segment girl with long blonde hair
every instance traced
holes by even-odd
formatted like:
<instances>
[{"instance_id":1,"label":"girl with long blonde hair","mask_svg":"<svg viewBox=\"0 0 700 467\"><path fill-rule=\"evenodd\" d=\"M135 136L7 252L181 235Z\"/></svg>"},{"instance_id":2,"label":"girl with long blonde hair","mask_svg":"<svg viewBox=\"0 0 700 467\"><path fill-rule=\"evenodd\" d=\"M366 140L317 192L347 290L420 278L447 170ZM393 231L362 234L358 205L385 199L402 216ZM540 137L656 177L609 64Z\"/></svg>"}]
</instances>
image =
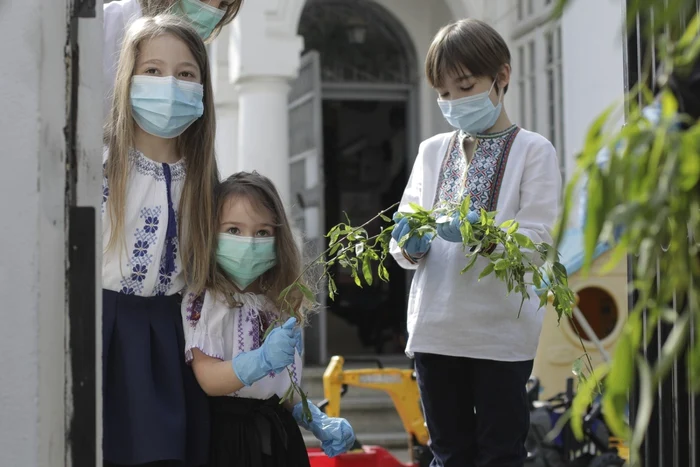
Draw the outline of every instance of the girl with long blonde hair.
<instances>
[{"instance_id":1,"label":"girl with long blonde hair","mask_svg":"<svg viewBox=\"0 0 700 467\"><path fill-rule=\"evenodd\" d=\"M184 337L180 312L181 292L187 283L192 290L202 290L215 264L212 253L215 238L213 194L218 178L214 149L215 120L210 71L205 45L195 30L176 16L157 16L136 20L126 33L118 67L110 124L107 129L104 162L102 217L103 221L103 418L104 428L103 449L105 465L154 465L203 465L206 461L209 427L207 401L184 360Z\"/></svg>"},{"instance_id":2,"label":"girl with long blonde hair","mask_svg":"<svg viewBox=\"0 0 700 467\"><path fill-rule=\"evenodd\" d=\"M231 23L237 15L244 0L115 0L104 4L104 32L103 71L105 90L104 117L108 116L111 106L117 67L117 61L126 30L132 22L142 17L151 17L166 13L177 15L193 27L205 42L210 42L219 34L223 27Z\"/></svg>"},{"instance_id":3,"label":"girl with long blonde hair","mask_svg":"<svg viewBox=\"0 0 700 467\"><path fill-rule=\"evenodd\" d=\"M186 293L182 306L187 358L191 363L198 382L210 397L212 425L209 467L308 467L309 460L299 426L306 428L319 439L326 454L333 457L348 450L354 442L354 433L346 420L328 417L311 404L312 420L304 420L301 400L293 399L281 406L280 401L294 383L299 384L302 370L302 344L299 324L303 323L307 303L297 287L287 294L284 290L302 277L301 255L295 241L279 194L269 179L257 173L242 172L233 175L218 185L216 192L218 242L215 249L218 266L208 280L205 294L197 288ZM276 328L263 340L266 329L278 322L285 323Z\"/></svg>"}]
</instances>

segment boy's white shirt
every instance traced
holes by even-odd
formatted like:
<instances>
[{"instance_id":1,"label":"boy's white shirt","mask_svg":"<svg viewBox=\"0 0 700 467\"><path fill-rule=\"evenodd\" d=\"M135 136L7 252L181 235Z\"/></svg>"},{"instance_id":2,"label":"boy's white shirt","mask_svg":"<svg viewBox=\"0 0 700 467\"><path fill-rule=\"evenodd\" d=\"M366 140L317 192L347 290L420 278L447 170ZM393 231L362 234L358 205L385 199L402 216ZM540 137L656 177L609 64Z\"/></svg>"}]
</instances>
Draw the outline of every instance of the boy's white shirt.
<instances>
[{"instance_id":1,"label":"boy's white shirt","mask_svg":"<svg viewBox=\"0 0 700 467\"><path fill-rule=\"evenodd\" d=\"M107 121L112 104L112 97L115 84L116 72L123 39L125 35L126 30L131 23L142 16L141 8L138 0L115 0L103 6L104 17L103 22L104 26L103 63L104 94L103 113L103 121Z\"/></svg>"},{"instance_id":2,"label":"boy's white shirt","mask_svg":"<svg viewBox=\"0 0 700 467\"><path fill-rule=\"evenodd\" d=\"M416 270L409 296L407 327L409 334L406 351L409 356L417 352L502 361L525 361L535 357L545 309L538 309L539 298L532 289L518 318L521 295L514 293L506 297L506 285L492 274L478 281L478 276L488 263L487 259L480 257L470 271L460 274L467 261L461 244L448 242L436 236L428 253L414 265L406 259L394 240L391 244L391 254L403 268ZM520 224L520 232L528 236L534 243L543 242L552 243L552 227L559 213L561 190L561 177L556 152L551 143L539 134L520 129L513 142L498 197L496 223L515 218ZM398 210L411 213L410 202L432 210L442 164L454 133L435 135L421 144L413 169Z\"/></svg>"}]
</instances>

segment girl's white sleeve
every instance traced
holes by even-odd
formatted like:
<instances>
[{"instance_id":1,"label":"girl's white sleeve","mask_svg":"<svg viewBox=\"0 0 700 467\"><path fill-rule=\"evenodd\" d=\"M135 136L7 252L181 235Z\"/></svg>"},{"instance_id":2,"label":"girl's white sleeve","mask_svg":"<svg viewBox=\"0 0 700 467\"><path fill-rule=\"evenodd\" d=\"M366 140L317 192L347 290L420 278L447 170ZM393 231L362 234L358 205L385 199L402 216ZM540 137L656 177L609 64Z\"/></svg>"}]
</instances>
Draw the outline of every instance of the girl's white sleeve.
<instances>
[{"instance_id":1,"label":"girl's white sleeve","mask_svg":"<svg viewBox=\"0 0 700 467\"><path fill-rule=\"evenodd\" d=\"M138 0L119 0L108 3L103 6L104 18L103 30L104 34L103 53L103 75L104 85L103 121L107 121L111 108L117 68L122 43L126 29L133 20L141 16L141 10Z\"/></svg>"},{"instance_id":2,"label":"girl's white sleeve","mask_svg":"<svg viewBox=\"0 0 700 467\"><path fill-rule=\"evenodd\" d=\"M424 159L425 141L420 146L412 171L398 208L398 212L414 212L410 205L411 203L419 205L429 210L433 206L422 206L422 200L424 177ZM390 252L393 257L400 266L405 269L414 270L418 268L418 263L409 258L398 245L398 244L393 238L390 243Z\"/></svg>"},{"instance_id":3,"label":"girl's white sleeve","mask_svg":"<svg viewBox=\"0 0 700 467\"><path fill-rule=\"evenodd\" d=\"M196 348L206 355L222 360L227 360L224 348L224 321L229 314L229 310L225 302L215 299L213 295L208 292L198 295L191 293L185 293L181 307L185 340L185 358L188 363L193 359L192 350Z\"/></svg>"},{"instance_id":4,"label":"girl's white sleeve","mask_svg":"<svg viewBox=\"0 0 700 467\"><path fill-rule=\"evenodd\" d=\"M520 185L520 207L514 219L519 223L519 232L527 236L535 243L553 243L552 233L555 222L559 214L562 182L558 159L554 147L546 140L541 146L528 152L525 167ZM532 261L539 267L544 263L539 254L533 254Z\"/></svg>"}]
</instances>

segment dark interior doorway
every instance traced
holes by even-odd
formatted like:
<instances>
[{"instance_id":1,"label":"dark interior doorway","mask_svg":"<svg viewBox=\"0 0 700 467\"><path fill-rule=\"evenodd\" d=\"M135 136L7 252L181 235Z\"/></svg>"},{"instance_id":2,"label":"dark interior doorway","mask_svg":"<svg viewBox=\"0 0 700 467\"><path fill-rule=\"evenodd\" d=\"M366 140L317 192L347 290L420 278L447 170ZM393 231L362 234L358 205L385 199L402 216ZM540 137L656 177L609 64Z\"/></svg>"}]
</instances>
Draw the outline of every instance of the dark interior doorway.
<instances>
[{"instance_id":1,"label":"dark interior doorway","mask_svg":"<svg viewBox=\"0 0 700 467\"><path fill-rule=\"evenodd\" d=\"M325 225L330 227L344 221L346 213L353 225L361 225L385 208L400 200L408 177L407 162L406 105L404 101L323 100L325 202ZM370 287L358 288L348 272L340 268L333 271L338 288L338 298L328 302L328 353L334 355L403 354L405 346L405 333L407 290L406 272L390 258L386 263L391 279L389 283L377 281ZM371 224L367 228L369 235L377 234L382 224L380 220Z\"/></svg>"}]
</instances>

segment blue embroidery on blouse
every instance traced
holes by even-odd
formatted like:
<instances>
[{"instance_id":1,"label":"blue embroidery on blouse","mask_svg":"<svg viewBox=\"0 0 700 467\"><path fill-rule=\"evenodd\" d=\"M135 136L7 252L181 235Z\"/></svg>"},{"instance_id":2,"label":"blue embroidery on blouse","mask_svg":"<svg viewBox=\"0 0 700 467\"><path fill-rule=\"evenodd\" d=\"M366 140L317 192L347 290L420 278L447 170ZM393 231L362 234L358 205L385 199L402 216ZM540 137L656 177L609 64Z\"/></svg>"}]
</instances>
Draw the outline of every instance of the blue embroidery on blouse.
<instances>
[{"instance_id":1,"label":"blue embroidery on blouse","mask_svg":"<svg viewBox=\"0 0 700 467\"><path fill-rule=\"evenodd\" d=\"M122 286L121 293L131 295L142 294L144 286L143 282L148 272L149 267L153 261L153 255L150 251L154 248L157 238L156 232L160 223L159 218L161 214L161 207L157 206L152 208L142 208L140 212L140 218L145 220L142 228L137 228L134 234L135 240L128 264L127 265L130 269L130 276L122 278L121 283Z\"/></svg>"},{"instance_id":2,"label":"blue embroidery on blouse","mask_svg":"<svg viewBox=\"0 0 700 467\"><path fill-rule=\"evenodd\" d=\"M172 252L172 260L175 268L169 272L166 271L166 257L168 253L167 249L164 249L160 260L159 275L153 291L153 295L160 296L167 294L172 284L172 278L178 274L178 269L175 261L177 257L178 247L177 239L176 237Z\"/></svg>"},{"instance_id":3,"label":"blue embroidery on blouse","mask_svg":"<svg viewBox=\"0 0 700 467\"><path fill-rule=\"evenodd\" d=\"M131 149L129 153L130 162L139 174L154 178L157 182L165 181L165 175L163 167L164 164L161 164L149 159L137 150ZM171 181L177 181L184 180L186 171L184 160L183 160L171 165L170 163L169 168L171 172Z\"/></svg>"}]
</instances>

